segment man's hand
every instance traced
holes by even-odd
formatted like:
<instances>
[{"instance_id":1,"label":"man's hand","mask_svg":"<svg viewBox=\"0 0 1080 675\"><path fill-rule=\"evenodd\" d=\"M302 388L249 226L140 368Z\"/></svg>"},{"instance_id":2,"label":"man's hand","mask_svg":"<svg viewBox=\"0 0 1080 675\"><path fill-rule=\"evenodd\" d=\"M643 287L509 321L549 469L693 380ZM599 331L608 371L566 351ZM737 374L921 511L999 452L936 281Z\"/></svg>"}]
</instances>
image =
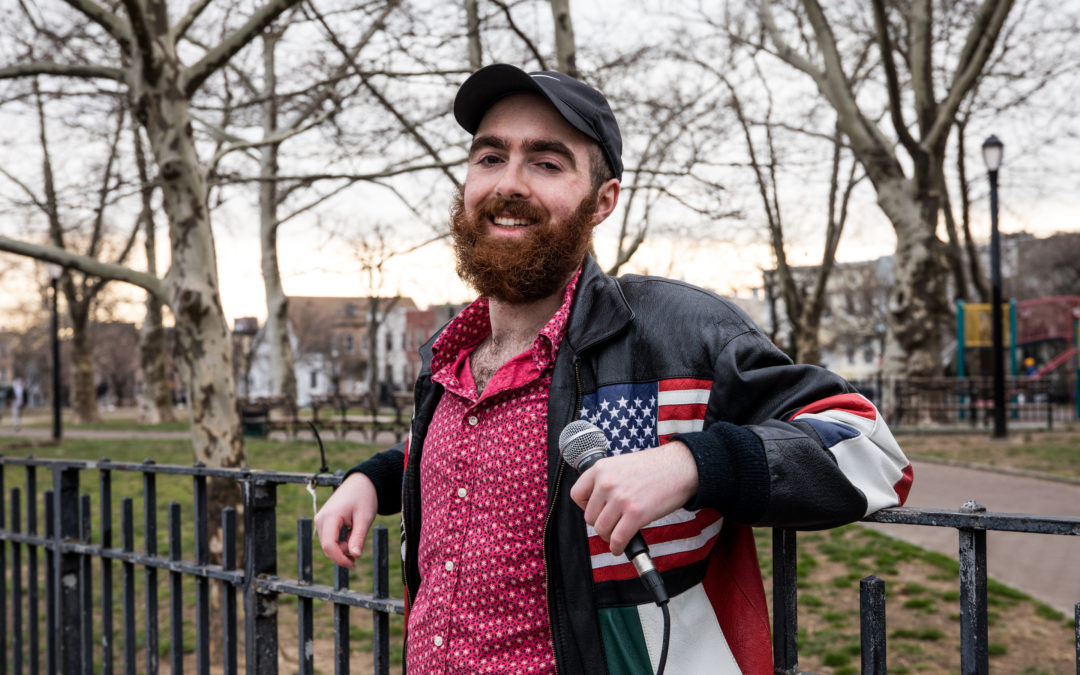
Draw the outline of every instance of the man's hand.
<instances>
[{"instance_id":1,"label":"man's hand","mask_svg":"<svg viewBox=\"0 0 1080 675\"><path fill-rule=\"evenodd\" d=\"M347 478L334 492L314 518L314 525L318 534L322 550L336 564L350 569L354 568L354 559L360 556L366 535L375 517L377 509L377 497L374 485L368 477L361 473L354 473ZM343 526L351 528L346 541L339 541L339 534Z\"/></svg>"},{"instance_id":2,"label":"man's hand","mask_svg":"<svg viewBox=\"0 0 1080 675\"><path fill-rule=\"evenodd\" d=\"M647 524L680 508L698 492L698 478L696 464L688 448L682 442L672 442L656 448L602 459L580 476L570 492L571 498L584 510L585 519L609 545L612 553L617 556L622 554L631 537Z\"/></svg>"}]
</instances>

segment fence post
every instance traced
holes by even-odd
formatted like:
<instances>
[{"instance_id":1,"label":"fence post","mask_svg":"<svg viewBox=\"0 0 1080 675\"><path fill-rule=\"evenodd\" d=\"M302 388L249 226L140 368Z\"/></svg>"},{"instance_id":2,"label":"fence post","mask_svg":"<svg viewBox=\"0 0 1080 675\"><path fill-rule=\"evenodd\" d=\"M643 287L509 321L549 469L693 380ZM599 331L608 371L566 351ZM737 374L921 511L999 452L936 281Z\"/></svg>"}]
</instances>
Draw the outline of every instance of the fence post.
<instances>
[{"instance_id":1,"label":"fence post","mask_svg":"<svg viewBox=\"0 0 1080 675\"><path fill-rule=\"evenodd\" d=\"M986 531L982 529L959 528L959 566L961 601L961 672L965 675L984 674L988 672L988 622L987 599ZM987 511L985 507L972 500L961 505L961 511L973 514Z\"/></svg>"},{"instance_id":2,"label":"fence post","mask_svg":"<svg viewBox=\"0 0 1080 675\"><path fill-rule=\"evenodd\" d=\"M56 605L53 616L56 623L52 628L56 634L55 644L58 654L55 666L62 673L76 673L81 671L81 639L80 620L81 582L79 572L80 556L76 553L62 550L62 544L76 541L79 536L79 477L77 469L58 467L53 469L54 527L54 597Z\"/></svg>"},{"instance_id":3,"label":"fence post","mask_svg":"<svg viewBox=\"0 0 1080 675\"><path fill-rule=\"evenodd\" d=\"M157 675L159 663L158 644L159 646L157 567L146 566L144 570L145 584L144 588L145 610L144 614L146 671L149 675ZM147 557L157 557L157 519L156 476L152 471L143 472L144 548ZM155 464L153 459L145 459L142 464L148 466Z\"/></svg>"},{"instance_id":4,"label":"fence post","mask_svg":"<svg viewBox=\"0 0 1080 675\"><path fill-rule=\"evenodd\" d=\"M773 647L774 669L776 673L798 673L797 632L797 571L796 530L787 528L773 528L773 566L774 638Z\"/></svg>"},{"instance_id":5,"label":"fence post","mask_svg":"<svg viewBox=\"0 0 1080 675\"><path fill-rule=\"evenodd\" d=\"M29 672L37 674L40 670L39 655L40 643L39 633L38 554L38 546L27 546L28 582L28 643L30 647L29 658ZM26 514L27 532L31 535L37 535L37 502L36 469L33 465L27 465L26 470Z\"/></svg>"},{"instance_id":6,"label":"fence post","mask_svg":"<svg viewBox=\"0 0 1080 675\"><path fill-rule=\"evenodd\" d=\"M378 524L373 531L373 598L378 599L389 598L388 562L389 558L388 532L386 527ZM389 615L382 611L374 611L373 616L373 647L374 671L376 675L389 675Z\"/></svg>"},{"instance_id":7,"label":"fence post","mask_svg":"<svg viewBox=\"0 0 1080 675\"><path fill-rule=\"evenodd\" d=\"M7 609L6 583L7 573L7 565L6 554L7 544L6 540L0 540L0 653L5 655L0 661L0 675L7 675L7 656L8 652L7 639L7 627L6 623ZM4 488L4 464L0 462L0 530L5 529Z\"/></svg>"},{"instance_id":8,"label":"fence post","mask_svg":"<svg viewBox=\"0 0 1080 675\"><path fill-rule=\"evenodd\" d=\"M278 654L277 623L278 593L257 590L256 580L260 576L276 576L276 485L259 480L249 480L243 481L244 531L244 590L246 670L251 675L276 675Z\"/></svg>"},{"instance_id":9,"label":"fence post","mask_svg":"<svg viewBox=\"0 0 1080 675\"><path fill-rule=\"evenodd\" d=\"M886 657L885 585L883 580L872 575L860 580L861 657L861 674L866 675L887 675Z\"/></svg>"}]
</instances>

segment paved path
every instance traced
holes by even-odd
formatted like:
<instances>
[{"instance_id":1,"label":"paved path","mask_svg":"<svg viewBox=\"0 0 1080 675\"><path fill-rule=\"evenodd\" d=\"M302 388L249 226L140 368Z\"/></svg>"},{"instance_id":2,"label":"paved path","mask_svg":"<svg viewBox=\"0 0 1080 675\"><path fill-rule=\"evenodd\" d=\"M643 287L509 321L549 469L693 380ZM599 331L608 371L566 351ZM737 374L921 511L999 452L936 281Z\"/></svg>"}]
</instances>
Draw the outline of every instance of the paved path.
<instances>
[{"instance_id":1,"label":"paved path","mask_svg":"<svg viewBox=\"0 0 1080 675\"><path fill-rule=\"evenodd\" d=\"M988 511L1053 515L1080 516L1080 485L984 470L915 461L914 466L914 483L906 506L957 509L966 501L974 500L986 507ZM1007 532L988 532L988 575L1023 591L1072 617L1075 603L1080 601L1080 536L1041 535ZM871 524L874 528L923 547L956 557L958 553L958 533L953 528Z\"/></svg>"}]
</instances>

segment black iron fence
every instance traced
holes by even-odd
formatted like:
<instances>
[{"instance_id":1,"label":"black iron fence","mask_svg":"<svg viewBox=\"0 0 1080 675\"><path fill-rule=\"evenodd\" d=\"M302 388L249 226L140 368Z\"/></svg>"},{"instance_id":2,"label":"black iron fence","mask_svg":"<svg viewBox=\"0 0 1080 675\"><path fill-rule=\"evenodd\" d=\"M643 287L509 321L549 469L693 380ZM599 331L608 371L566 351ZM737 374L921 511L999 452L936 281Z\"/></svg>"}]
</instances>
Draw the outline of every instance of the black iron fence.
<instances>
[{"instance_id":1,"label":"black iron fence","mask_svg":"<svg viewBox=\"0 0 1080 675\"><path fill-rule=\"evenodd\" d=\"M852 384L882 410L892 428L917 427L991 428L993 415L993 382L991 377L895 378L876 377L864 380L851 380ZM1053 388L1053 383L1046 379L1018 378L1008 377L1005 382L1006 392L1006 418L1009 423L1031 428L1054 428L1055 421L1060 423L1076 420L1075 408L1067 401L1060 401Z\"/></svg>"},{"instance_id":2,"label":"black iron fence","mask_svg":"<svg viewBox=\"0 0 1080 675\"><path fill-rule=\"evenodd\" d=\"M389 597L389 543L386 529L378 526L371 536L374 552L372 593L349 590L347 569L335 567L332 586L312 583L312 520L298 519L296 578L278 573L277 488L286 484L337 485L341 476L285 473L163 465L0 457L0 495L9 495L10 515L0 498L0 580L0 675L41 672L40 654L44 652L46 673L159 672L158 572L168 573L169 666L172 673L184 672L184 650L192 644L184 632L184 579L194 582L194 671L210 673L211 640L220 641L226 675L238 672L240 647L238 593L242 598L244 667L247 673L278 673L281 596L296 598L297 657L288 670L307 674L314 673L314 602L333 605L334 673L349 673L350 608L372 611L372 655L375 674L390 672L389 616L403 613L403 601ZM877 512L866 521L952 528L958 530L962 673L988 673L988 633L986 532L992 530L1080 536L1080 518L989 513L971 502L959 510L898 508ZM802 673L798 666L796 530L776 529L773 534L773 590L774 660L776 673ZM861 582L862 673L886 673L885 589L883 581L870 575ZM243 566L237 567L236 512L223 510L221 563L210 564L206 482L211 478L229 479L241 485L243 517ZM181 549L182 513L176 501L167 507L168 554L157 552L157 475L189 476L192 482L194 546L186 555ZM112 478L117 471L142 474L143 550L135 551L133 498L122 497L120 547L114 546L112 522ZM114 562L120 565L123 654L115 654L114 599ZM91 470L98 472L97 537L91 531L92 501L89 494L80 494L80 475ZM136 567L143 573L143 656L136 652ZM37 470L50 472L52 489L44 492L44 534L38 534ZM220 635L211 635L210 583L220 583ZM6 468L22 467L23 488L4 489ZM39 628L42 604L39 561L44 565L44 650ZM1076 671L1080 675L1080 606L1076 603ZM94 608L94 584L100 584L100 607Z\"/></svg>"},{"instance_id":3,"label":"black iron fence","mask_svg":"<svg viewBox=\"0 0 1080 675\"><path fill-rule=\"evenodd\" d=\"M335 566L332 586L312 583L312 521L305 517L297 520L297 573L294 579L278 571L277 488L286 484L337 485L341 476L158 465L149 460L143 464L0 457L0 494L10 498L10 517L0 499L0 658L0 673L41 673L40 653L44 652L46 673L159 672L158 572L168 574L168 664L172 673L183 673L185 648L193 645L185 636L184 579L194 582L194 671L210 673L211 640L219 641L225 675L239 672L238 624L242 613L244 666L247 673L272 674L279 672L279 606L284 595L296 598L297 659L288 672L313 673L315 650L313 602L333 603L334 673L349 673L350 608L373 611L372 633L374 673L390 672L389 616L403 613L403 602L389 597L389 543L385 526L373 530L373 592L363 593L348 589L348 570ZM237 514L231 507L223 510L221 528L221 563L211 564L207 505L208 479L221 478L239 483L242 496L242 567L237 566ZM191 476L193 551L183 552L181 506L173 501L167 508L168 553L158 552L157 477L161 475ZM118 471L142 474L142 550L134 550L134 500L126 495L121 502L120 547L113 540L112 478ZM116 654L114 563L120 563L122 654ZM44 533L38 528L38 469L51 473L51 489L44 492ZM220 583L220 634L211 635L210 583ZM80 476L89 470L98 473L98 504L93 512L90 494L80 494ZM143 573L143 630L136 630L136 567ZM6 468L24 467L23 488L4 489ZM99 524L96 540L90 528L95 513ZM100 583L99 607L94 607L94 586ZM145 645L141 659L135 648L140 640ZM44 631L39 629L43 603ZM38 563L44 562L43 585ZM21 510L26 505L25 528Z\"/></svg>"}]
</instances>

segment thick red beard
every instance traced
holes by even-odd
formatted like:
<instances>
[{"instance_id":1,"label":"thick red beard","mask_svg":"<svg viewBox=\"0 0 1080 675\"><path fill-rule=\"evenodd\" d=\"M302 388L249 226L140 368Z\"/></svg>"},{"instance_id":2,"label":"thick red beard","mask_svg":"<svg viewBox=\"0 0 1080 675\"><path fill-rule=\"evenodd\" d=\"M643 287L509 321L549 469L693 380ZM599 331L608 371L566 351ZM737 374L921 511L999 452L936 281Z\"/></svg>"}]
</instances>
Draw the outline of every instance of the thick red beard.
<instances>
[{"instance_id":1,"label":"thick red beard","mask_svg":"<svg viewBox=\"0 0 1080 675\"><path fill-rule=\"evenodd\" d=\"M480 203L471 218L465 213L463 191L459 190L453 202L450 222L457 262L457 271L461 278L483 296L512 304L520 304L545 298L560 290L584 259L591 243L592 221L598 203L595 195L582 201L572 215L562 222L552 224L546 211L530 204L493 197ZM490 218L496 215L508 216L530 222L523 237L507 238L492 236Z\"/></svg>"}]
</instances>

